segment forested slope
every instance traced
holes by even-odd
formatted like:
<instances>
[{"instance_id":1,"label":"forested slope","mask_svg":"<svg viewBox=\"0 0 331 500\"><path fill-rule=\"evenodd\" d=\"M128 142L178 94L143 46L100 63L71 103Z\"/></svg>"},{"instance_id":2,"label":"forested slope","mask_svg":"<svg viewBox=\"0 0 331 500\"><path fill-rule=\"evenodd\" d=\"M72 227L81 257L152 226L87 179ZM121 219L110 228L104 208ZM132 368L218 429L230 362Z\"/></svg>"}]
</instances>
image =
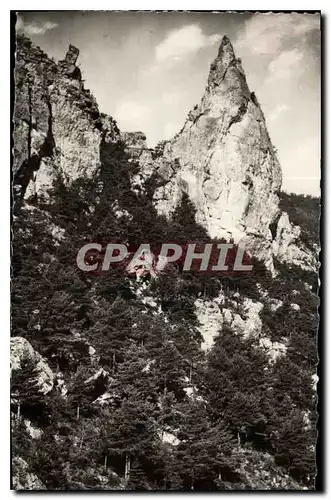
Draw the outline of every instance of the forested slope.
<instances>
[{"instance_id":1,"label":"forested slope","mask_svg":"<svg viewBox=\"0 0 331 500\"><path fill-rule=\"evenodd\" d=\"M68 189L58 178L50 203L28 204L14 220L13 285L13 337L25 337L46 360L53 373L52 389L46 393L36 386L36 367L28 363L13 373L12 389L20 394L13 398L13 454L29 463L29 468L48 489L89 489L94 488L173 489L296 488L313 485L316 413L316 396L311 383L317 362L316 339L317 315L316 274L278 264L278 277L273 278L263 265L256 263L252 275L242 278L209 276L182 272L176 265L169 266L158 278L128 276L118 267L103 273L83 273L75 264L77 249L86 242L131 241L173 241L178 234L189 241L194 233L209 242L206 232L194 222L194 208L186 198L170 220L158 216L149 198L131 191L129 180L137 168L119 144L111 155L103 155L101 178L75 182ZM221 294L224 298L219 308L230 320L221 326L213 348L202 352L196 309L196 297L202 297L206 305ZM234 320L245 316L245 300L261 305L262 325L256 316L252 330L239 332ZM286 345L286 355L278 354L270 358L270 350L261 347L261 337L272 343ZM40 437L32 439L27 428L27 421L41 432ZM92 197L97 185L99 189L98 202Z\"/></svg>"},{"instance_id":2,"label":"forested slope","mask_svg":"<svg viewBox=\"0 0 331 500\"><path fill-rule=\"evenodd\" d=\"M114 119L99 112L95 99L87 89L76 64L79 50L71 46L64 60L56 63L25 37L18 37L15 72L13 217L12 232L12 283L11 396L13 485L15 489L80 490L214 490L314 489L316 442L318 295L318 200L279 192L281 173L256 96L249 91L239 59L235 58L230 41L225 37L211 69L207 89L200 106L190 113L181 133L151 151L146 146L143 133L121 134ZM97 268L93 273L80 270L76 261L78 250L87 243L100 243L103 254L108 242L120 242L132 248L147 242L154 248L165 242L218 242L225 226L225 234L248 231L253 271L245 274L184 272L182 262L169 264L162 273L138 276L117 265L104 272L97 257L90 255ZM202 178L208 203L201 203ZM224 185L221 197L216 190Z\"/></svg>"}]
</instances>

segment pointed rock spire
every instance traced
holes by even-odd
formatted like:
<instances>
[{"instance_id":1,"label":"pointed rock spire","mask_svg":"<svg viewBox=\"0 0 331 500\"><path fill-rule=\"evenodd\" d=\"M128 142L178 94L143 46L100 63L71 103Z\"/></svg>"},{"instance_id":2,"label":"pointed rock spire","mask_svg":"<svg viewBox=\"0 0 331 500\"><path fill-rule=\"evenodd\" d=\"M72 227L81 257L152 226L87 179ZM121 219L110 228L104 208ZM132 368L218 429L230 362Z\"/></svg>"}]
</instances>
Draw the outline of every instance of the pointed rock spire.
<instances>
[{"instance_id":1,"label":"pointed rock spire","mask_svg":"<svg viewBox=\"0 0 331 500\"><path fill-rule=\"evenodd\" d=\"M225 34L222 39L221 45L220 45L218 53L218 58L224 61L229 61L235 59L235 56L233 47L229 39Z\"/></svg>"},{"instance_id":2,"label":"pointed rock spire","mask_svg":"<svg viewBox=\"0 0 331 500\"><path fill-rule=\"evenodd\" d=\"M224 35L218 51L218 55L211 65L208 81L208 88L207 92L211 91L212 93L217 92L225 93L230 92L229 98L232 100L241 101L243 98L248 99L250 94L247 84L244 72L242 68L240 60L236 58L233 47L228 37Z\"/></svg>"},{"instance_id":3,"label":"pointed rock spire","mask_svg":"<svg viewBox=\"0 0 331 500\"><path fill-rule=\"evenodd\" d=\"M250 234L263 235L269 238L270 224L279 213L277 194L281 185L281 169L270 139L262 111L254 94L250 92L240 60L236 58L231 42L224 36L215 59L211 66L206 89L199 105L190 112L183 128L163 151L163 156L170 164L176 160L175 172L159 190L155 196L158 210L162 213L169 213L178 202L182 189L187 192L197 211L197 219L208 231L213 238L227 237L231 234L233 238L240 239L245 231ZM271 256L258 248L257 242L255 256L261 251L261 259L270 262Z\"/></svg>"},{"instance_id":4,"label":"pointed rock spire","mask_svg":"<svg viewBox=\"0 0 331 500\"><path fill-rule=\"evenodd\" d=\"M218 85L223 79L226 71L230 66L234 66L237 63L233 47L228 37L224 35L220 46L218 52L218 54L211 66L208 82L210 86Z\"/></svg>"}]
</instances>

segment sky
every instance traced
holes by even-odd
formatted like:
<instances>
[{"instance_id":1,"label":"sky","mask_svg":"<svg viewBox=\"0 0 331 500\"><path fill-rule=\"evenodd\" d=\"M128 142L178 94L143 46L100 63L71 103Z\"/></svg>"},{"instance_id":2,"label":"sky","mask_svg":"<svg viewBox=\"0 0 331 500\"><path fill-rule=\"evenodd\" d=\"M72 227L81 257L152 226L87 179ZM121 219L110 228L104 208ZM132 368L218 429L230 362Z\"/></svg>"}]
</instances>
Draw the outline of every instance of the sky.
<instances>
[{"instance_id":1,"label":"sky","mask_svg":"<svg viewBox=\"0 0 331 500\"><path fill-rule=\"evenodd\" d=\"M19 14L16 29L26 34L55 60L63 59L70 43L81 49L78 61L87 88L95 95L101 111L114 117L122 131L144 131L149 147L153 147L158 141L170 138L181 129L189 110L200 101L206 85L211 62L215 59L222 37L226 34L231 40L237 57L241 58L250 90L255 92L266 118L270 137L277 150L283 173L283 189L288 192L320 195L320 169L320 22L318 14L260 14L164 12L59 11L23 12Z\"/></svg>"}]
</instances>

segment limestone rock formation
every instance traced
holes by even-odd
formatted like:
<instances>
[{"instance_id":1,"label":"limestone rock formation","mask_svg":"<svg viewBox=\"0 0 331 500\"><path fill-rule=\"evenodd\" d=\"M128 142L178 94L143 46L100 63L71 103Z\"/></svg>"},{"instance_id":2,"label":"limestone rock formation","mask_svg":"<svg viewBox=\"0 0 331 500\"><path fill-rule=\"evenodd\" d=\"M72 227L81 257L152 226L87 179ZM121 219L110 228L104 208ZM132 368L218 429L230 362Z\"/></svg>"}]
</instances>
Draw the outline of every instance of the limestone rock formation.
<instances>
[{"instance_id":1,"label":"limestone rock formation","mask_svg":"<svg viewBox=\"0 0 331 500\"><path fill-rule=\"evenodd\" d=\"M24 36L18 36L15 68L16 96L14 110L14 166L14 188L15 200L47 198L55 180L59 175L65 184L77 179L94 177L100 166L100 150L104 144L124 142L131 161L139 161L140 172L131 179L133 190L143 190L146 180L155 175L161 180L154 194L154 202L159 212L169 217L180 201L184 192L188 193L197 210L197 221L206 227L211 236L244 241L253 255L264 261L273 272L273 256L284 262L292 262L306 268L316 267L316 261L310 251L298 245L299 229L292 227L287 215L279 212L278 195L282 180L281 168L268 133L263 113L255 95L248 87L240 59L236 58L233 48L228 38L224 36L217 56L211 67L205 92L200 103L191 110L181 131L171 141L163 141L153 150L147 147L146 138L143 132L120 132L113 118L99 112L95 98L85 88L77 62L79 50L71 44L64 59L56 63Z\"/></svg>"},{"instance_id":2,"label":"limestone rock formation","mask_svg":"<svg viewBox=\"0 0 331 500\"><path fill-rule=\"evenodd\" d=\"M20 337L11 337L11 370L20 370L22 362L26 360L32 361L35 366L36 378L36 383L37 381L41 393L46 394L53 389L54 381L54 375L46 360L36 351L34 349L27 339Z\"/></svg>"},{"instance_id":3,"label":"limestone rock formation","mask_svg":"<svg viewBox=\"0 0 331 500\"><path fill-rule=\"evenodd\" d=\"M286 213L280 213L278 195L282 182L281 168L276 153L269 136L264 115L255 94L248 87L240 59L236 58L231 42L224 35L217 57L211 66L207 87L200 103L190 112L182 129L174 138L162 145L162 152L154 166L159 175L164 181L156 191L154 197L159 212L169 216L181 199L183 192L188 193L197 210L197 221L207 228L210 236L217 238L223 237L244 242L253 255L264 261L269 269L274 273L273 256L284 262L294 263L307 269L318 266L312 253L298 244L299 229L292 226ZM143 164L142 170L145 174L148 170Z\"/></svg>"},{"instance_id":4,"label":"limestone rock formation","mask_svg":"<svg viewBox=\"0 0 331 500\"><path fill-rule=\"evenodd\" d=\"M14 126L13 134L14 146L13 154L14 160L14 192L18 199L33 197L47 196L55 178L60 174L64 182L70 182L81 177L92 177L97 171L100 165L100 146L102 142L117 141L119 137L119 131L114 120L100 113L95 99L89 90L85 89L80 70L75 64L80 51L71 45L65 59L57 64L46 55L43 51L24 36L17 36L15 72L16 91L13 120Z\"/></svg>"},{"instance_id":5,"label":"limestone rock formation","mask_svg":"<svg viewBox=\"0 0 331 500\"><path fill-rule=\"evenodd\" d=\"M32 217L15 234L18 244L31 250L30 239L20 238L31 220L39 233L48 231L47 246L32 248L41 257L47 250L50 260L33 259L27 277L23 272L23 284L35 278L35 268L44 272L49 265L52 273L45 273L45 283L49 283L62 262L62 248L72 250L70 226L55 215L57 204L38 203L51 196L53 181L59 177L67 185L76 180L91 178L101 170L122 168L126 177L123 189L120 182L111 185L105 205L98 189L89 194L94 201L85 210L94 216L83 217L74 230L74 245L87 226L87 238L92 238L99 220L104 218L100 240L110 225L113 234L138 236L132 230L140 226L146 212L154 201L158 212L170 217L186 192L197 209L197 221L206 228L211 237L246 241L251 254L263 261L274 272L274 258L311 270L316 266L315 258L301 240L300 227L291 225L288 214L279 209L278 193L281 187L281 169L269 137L264 116L256 97L248 87L240 60L236 58L230 42L225 36L212 66L202 101L189 114L181 131L169 141L161 141L154 150L148 148L144 132L120 132L113 118L99 112L95 99L85 87L77 63L79 50L71 44L64 59L56 63L22 35L17 40L15 76L16 94L14 113L14 192L19 208L22 203ZM210 404L198 391L205 383L198 364L208 362L199 349L210 351L221 346L222 335L231 332L243 347L252 346L265 364L266 377L262 384L259 360L255 386L267 387L278 360L293 353L290 328L285 324L289 316L293 325L298 319L299 329L293 341L294 347L306 325L306 309L313 296L303 292L312 285L288 280L261 279L261 283L228 280L186 280L176 269L162 288L161 279L145 279L147 266L128 266L127 271L138 279L101 280L79 277L70 271L75 264L65 254L63 270L70 272L62 286L59 278L54 289L45 285L45 300L35 309L23 300L17 301L18 318L25 303L24 315L32 321L20 324L19 335L33 325L28 338L35 346L43 333L47 342L47 321L42 322L40 311L52 304L60 331L53 341L55 350L57 337L65 343L65 359L59 364L62 354L47 350L50 365L24 337L11 338L11 360L14 376L24 374L24 360L29 361L28 380L36 381L41 394L47 395L55 426L52 432L29 415L13 413L14 421L25 425L24 434L34 443L25 456L18 449L13 464L13 484L15 489L46 489L48 479L33 465L28 469L30 450L37 450L41 457L53 452L53 443L57 445L59 478L70 489L88 489L97 485L104 489L125 489L116 473L107 471L107 456L102 458L100 446L107 436L100 427L107 426L120 401L127 402L126 395L133 393L134 410L139 412L144 394L140 389L143 385L154 394L146 409L152 416L162 414L159 410L177 391L176 413L183 399ZM223 477L223 489L301 489L267 453L241 445L239 436L233 476L229 481ZM146 430L153 428L153 449L160 445L175 448L179 443L175 428L155 427L155 420ZM300 372L315 386L317 381L312 362ZM278 333L272 329L273 315L286 317ZM59 399L68 412L57 427ZM272 414L278 411L271 406L266 413L274 418L269 428L280 425ZM17 383L12 395L14 404L22 396ZM100 185L112 181L112 175L97 178ZM226 380L236 360L225 354L229 361ZM71 307L62 325L62 305ZM155 226L158 232L165 219L159 217ZM113 151L119 152L120 160L112 162ZM243 398L232 407L241 411ZM211 396L210 401L219 399L221 390ZM168 392L167 377L175 380ZM122 417L131 423L131 410ZM61 451L70 448L70 460ZM287 378L287 366L285 362L282 377ZM49 367L58 364L56 375ZM141 237L152 234L144 228ZM258 398L252 408L261 408ZM79 209L71 208L68 214L72 215ZM33 330L39 333L34 344ZM71 280L75 281L72 288L66 285ZM168 226L176 228L174 219ZM131 382L135 377L138 390Z\"/></svg>"},{"instance_id":6,"label":"limestone rock formation","mask_svg":"<svg viewBox=\"0 0 331 500\"><path fill-rule=\"evenodd\" d=\"M67 75L76 78L80 79L81 75L79 68L76 66L76 62L78 58L79 54L79 49L74 46L70 44L64 60L60 61L59 61L58 65L61 71L62 72Z\"/></svg>"},{"instance_id":7,"label":"limestone rock formation","mask_svg":"<svg viewBox=\"0 0 331 500\"><path fill-rule=\"evenodd\" d=\"M249 90L240 60L236 58L230 41L224 37L217 56L211 67L207 86L201 102L190 112L182 130L164 147L164 159L175 167L175 172L167 184L158 191L155 195L160 212L170 213L173 198L179 199L183 190L187 192L197 208L198 221L206 227L212 237L220 237L230 233L231 235L247 233L269 235L269 226L274 220L278 212L278 193L282 180L281 169L267 130L264 115L254 94Z\"/></svg>"},{"instance_id":8,"label":"limestone rock formation","mask_svg":"<svg viewBox=\"0 0 331 500\"><path fill-rule=\"evenodd\" d=\"M12 463L12 475L13 489L26 491L27 490L46 490L45 486L35 474L29 471L29 466L25 460L20 457L14 457Z\"/></svg>"},{"instance_id":9,"label":"limestone rock formation","mask_svg":"<svg viewBox=\"0 0 331 500\"><path fill-rule=\"evenodd\" d=\"M204 340L201 346L202 350L207 350L212 347L214 343L214 339L218 336L223 324L223 317L221 308L224 301L224 296L221 292L214 300L204 300L200 298L196 300L195 304L196 310L196 316L199 324L198 328Z\"/></svg>"},{"instance_id":10,"label":"limestone rock formation","mask_svg":"<svg viewBox=\"0 0 331 500\"><path fill-rule=\"evenodd\" d=\"M273 253L281 262L290 262L305 269L311 269L317 266L316 260L312 252L299 243L299 241L301 230L299 226L293 226L290 221L287 213L283 212L282 213L278 220L276 236L272 244Z\"/></svg>"},{"instance_id":11,"label":"limestone rock formation","mask_svg":"<svg viewBox=\"0 0 331 500\"><path fill-rule=\"evenodd\" d=\"M126 144L128 150L132 151L133 153L136 152L139 154L143 149L147 149L146 135L142 132L140 131L136 131L138 132L123 132L121 135L123 140Z\"/></svg>"}]
</instances>

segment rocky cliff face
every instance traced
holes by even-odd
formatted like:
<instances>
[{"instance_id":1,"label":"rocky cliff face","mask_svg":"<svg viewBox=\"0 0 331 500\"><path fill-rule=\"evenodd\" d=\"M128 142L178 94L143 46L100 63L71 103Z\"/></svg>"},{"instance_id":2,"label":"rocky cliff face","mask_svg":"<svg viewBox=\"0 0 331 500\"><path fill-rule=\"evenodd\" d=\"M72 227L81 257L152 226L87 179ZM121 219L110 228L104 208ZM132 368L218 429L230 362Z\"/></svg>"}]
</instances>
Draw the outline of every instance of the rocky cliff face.
<instances>
[{"instance_id":1,"label":"rocky cliff face","mask_svg":"<svg viewBox=\"0 0 331 500\"><path fill-rule=\"evenodd\" d=\"M278 211L278 202L277 193L281 187L282 177L279 163L267 131L264 115L254 94L250 92L240 61L236 58L230 41L224 37L217 56L211 67L207 86L201 102L189 114L181 132L165 146L164 159L175 166L175 171L168 184L156 193L159 208L167 213L169 209L168 202L173 197L178 198L183 189L189 193L197 208L199 222L206 226L211 236L217 238L230 233L234 236L245 232L268 235L269 226L276 218Z\"/></svg>"},{"instance_id":2,"label":"rocky cliff face","mask_svg":"<svg viewBox=\"0 0 331 500\"><path fill-rule=\"evenodd\" d=\"M11 347L10 345L11 357L10 362L12 371L20 370L22 367L22 363L27 361L31 362L34 367L35 382L38 386L39 391L45 395L53 389L54 381L54 374L43 357L37 352L33 348L29 342L24 337L11 337Z\"/></svg>"},{"instance_id":3,"label":"rocky cliff face","mask_svg":"<svg viewBox=\"0 0 331 500\"><path fill-rule=\"evenodd\" d=\"M235 56L230 42L225 36L212 66L202 101L190 112L180 133L150 150L143 132L120 132L113 118L100 113L94 97L85 88L77 61L79 50L71 45L64 59L56 63L24 36L17 38L15 77L16 91L14 114L14 192L18 210L14 220L12 378L12 407L14 444L13 479L15 489L127 489L127 448L121 450L123 464L115 471L110 452L103 455L105 440L115 435L123 423L130 422L129 434L133 443L147 417L144 445L139 437L131 458L142 449L143 463L150 452L167 461L174 453L173 490L178 469L185 479L188 461L181 451L191 443L186 434L188 422L199 421L193 443L201 453L200 461L204 464L217 439L226 444L228 435L214 425L215 416L222 415L222 425L231 426L231 456L222 474L214 472L221 489L300 489L312 484L314 437L302 420L309 410L313 417L317 375L315 346L317 297L313 295L314 273L302 271L316 266L315 256L301 241L299 226L292 226L287 212L280 211L278 196L281 185L281 169L267 131L265 119L255 95L249 90L240 61ZM78 271L71 256L85 235L88 240L116 235L123 240L133 237L150 239L183 234L188 241L194 232L206 236L206 229L211 237L244 240L255 257L262 261L253 274L239 281L187 275L172 267L156 279L135 280L136 273L92 277ZM69 186L73 181L95 177L97 182L80 191ZM213 409L213 419L198 421L207 405ZM57 195L52 191L53 181L59 178L65 186ZM168 425L168 398L176 416ZM257 450L244 445L246 438L257 445ZM294 482L286 472L295 468ZM168 489L166 476L160 488ZM305 239L315 243L316 234ZM158 475L163 462L156 462Z\"/></svg>"},{"instance_id":4,"label":"rocky cliff face","mask_svg":"<svg viewBox=\"0 0 331 500\"><path fill-rule=\"evenodd\" d=\"M183 191L187 192L197 208L197 220L207 228L210 235L216 238L222 237L245 241L253 254L266 262L269 269L274 272L273 259L274 255L284 262L294 262L308 269L315 265L313 256L305 249L296 245L300 235L300 228L291 225L286 214L280 212L278 195L282 182L281 168L276 153L269 136L264 115L255 95L248 87L240 59L236 58L230 40L225 36L222 41L217 57L211 66L207 87L201 102L190 112L182 129L164 148L164 159L166 164L172 166L171 170L165 168L163 163L159 173L168 181L154 194L159 211L168 214L179 201Z\"/></svg>"},{"instance_id":5,"label":"rocky cliff face","mask_svg":"<svg viewBox=\"0 0 331 500\"><path fill-rule=\"evenodd\" d=\"M154 194L155 203L159 213L169 216L180 202L184 192L188 194L197 209L197 221L207 229L211 237L245 241L253 254L265 262L270 270L274 272L273 257L285 262L293 262L307 269L316 266L313 255L298 243L301 228L292 226L286 214L280 212L278 195L282 182L281 168L276 153L269 136L264 115L255 95L248 87L240 59L236 58L230 40L224 35L216 60L212 63L205 92L200 103L191 110L181 131L171 140L159 146L153 154L142 145L140 158L143 180L156 172L164 180Z\"/></svg>"},{"instance_id":6,"label":"rocky cliff face","mask_svg":"<svg viewBox=\"0 0 331 500\"><path fill-rule=\"evenodd\" d=\"M119 131L114 120L100 113L96 102L89 90L85 89L80 70L76 65L79 50L70 45L65 59L57 64L46 55L40 48L33 45L28 38L21 36L17 38L15 74L16 92L13 118L14 160L14 189L19 199L23 198L47 196L54 180L59 174L66 183L81 177L92 177L97 171L100 165L100 145L102 141L118 141Z\"/></svg>"},{"instance_id":7,"label":"rocky cliff face","mask_svg":"<svg viewBox=\"0 0 331 500\"><path fill-rule=\"evenodd\" d=\"M248 87L241 63L236 57L229 39L224 36L217 56L211 67L205 92L200 103L190 112L182 129L172 140L165 142L154 150L147 148L145 135L141 132L120 133L113 118L100 113L95 99L84 86L79 68L75 65L80 51L71 44L64 60L57 63L22 35L17 41L15 77L17 89L14 112L14 189L19 199L47 197L55 178L60 176L65 184L79 178L89 178L96 174L100 166L100 147L102 143L124 141L132 158L140 162L141 172L132 179L132 188L143 187L146 180L157 174L161 181L153 196L158 211L169 217L186 192L197 209L197 221L204 226L212 237L245 241L253 254L264 261L273 272L273 256L285 262L294 262L306 268L315 267L316 263L311 253L297 244L301 229L292 227L286 216L279 211L278 196L282 180L281 168L268 133L263 113L255 95Z\"/></svg>"}]
</instances>

